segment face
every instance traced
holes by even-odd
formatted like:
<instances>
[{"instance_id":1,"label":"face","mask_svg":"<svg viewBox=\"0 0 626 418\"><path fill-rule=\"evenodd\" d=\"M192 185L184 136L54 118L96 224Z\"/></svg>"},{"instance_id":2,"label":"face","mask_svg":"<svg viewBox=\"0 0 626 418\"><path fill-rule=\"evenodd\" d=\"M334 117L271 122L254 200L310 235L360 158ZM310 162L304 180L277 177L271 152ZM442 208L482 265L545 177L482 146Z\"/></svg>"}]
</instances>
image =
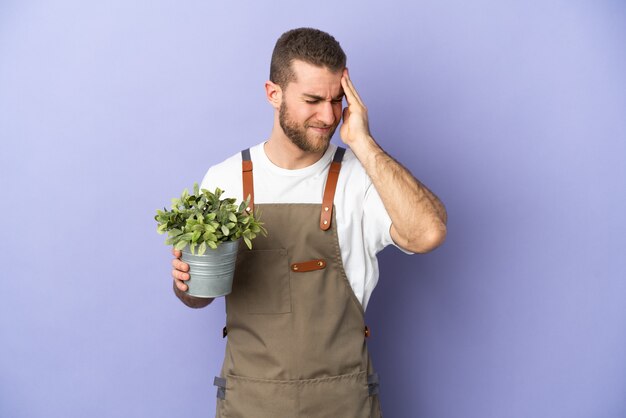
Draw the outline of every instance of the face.
<instances>
[{"instance_id":1,"label":"face","mask_svg":"<svg viewBox=\"0 0 626 418\"><path fill-rule=\"evenodd\" d=\"M279 110L279 122L286 136L297 146L305 152L321 152L326 149L341 119L343 91L341 84L342 71L334 73L325 68L317 67L307 63L295 60L292 64L296 76L296 80L289 83L283 91L282 99Z\"/></svg>"}]
</instances>

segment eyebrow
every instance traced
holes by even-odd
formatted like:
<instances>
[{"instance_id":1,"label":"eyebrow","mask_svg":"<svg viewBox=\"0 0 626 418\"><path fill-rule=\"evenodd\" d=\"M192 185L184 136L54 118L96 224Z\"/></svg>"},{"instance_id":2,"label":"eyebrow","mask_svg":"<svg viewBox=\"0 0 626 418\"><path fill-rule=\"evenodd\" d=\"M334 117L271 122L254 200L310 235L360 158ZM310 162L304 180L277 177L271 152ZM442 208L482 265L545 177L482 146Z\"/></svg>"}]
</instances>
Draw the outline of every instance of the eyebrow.
<instances>
[{"instance_id":1,"label":"eyebrow","mask_svg":"<svg viewBox=\"0 0 626 418\"><path fill-rule=\"evenodd\" d=\"M307 93L303 93L303 96L316 100L320 100L321 101L325 100L325 98L317 95ZM331 100L342 100L345 94L342 92L341 94L336 97L335 97Z\"/></svg>"}]
</instances>

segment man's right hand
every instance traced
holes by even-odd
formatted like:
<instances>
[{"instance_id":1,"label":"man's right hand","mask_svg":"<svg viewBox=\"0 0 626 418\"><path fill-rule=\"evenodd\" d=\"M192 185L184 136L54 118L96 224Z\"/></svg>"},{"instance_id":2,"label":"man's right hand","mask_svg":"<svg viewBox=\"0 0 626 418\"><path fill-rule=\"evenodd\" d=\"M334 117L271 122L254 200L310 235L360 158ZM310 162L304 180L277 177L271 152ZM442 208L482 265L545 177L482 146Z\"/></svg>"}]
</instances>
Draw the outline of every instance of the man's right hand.
<instances>
[{"instance_id":1,"label":"man's right hand","mask_svg":"<svg viewBox=\"0 0 626 418\"><path fill-rule=\"evenodd\" d=\"M188 290L188 285L183 281L189 280L190 277L188 272L189 270L189 265L186 263L180 260L182 254L180 250L172 249L172 253L175 258L172 261L172 276L174 280L176 286L180 291L184 292Z\"/></svg>"},{"instance_id":2,"label":"man's right hand","mask_svg":"<svg viewBox=\"0 0 626 418\"><path fill-rule=\"evenodd\" d=\"M186 293L188 286L185 282L190 279L189 270L189 265L181 260L180 258L182 254L180 250L171 249L174 257L172 261L172 276L174 280L174 293L184 304L192 308L202 308L210 304L215 298L208 298L192 296Z\"/></svg>"}]
</instances>

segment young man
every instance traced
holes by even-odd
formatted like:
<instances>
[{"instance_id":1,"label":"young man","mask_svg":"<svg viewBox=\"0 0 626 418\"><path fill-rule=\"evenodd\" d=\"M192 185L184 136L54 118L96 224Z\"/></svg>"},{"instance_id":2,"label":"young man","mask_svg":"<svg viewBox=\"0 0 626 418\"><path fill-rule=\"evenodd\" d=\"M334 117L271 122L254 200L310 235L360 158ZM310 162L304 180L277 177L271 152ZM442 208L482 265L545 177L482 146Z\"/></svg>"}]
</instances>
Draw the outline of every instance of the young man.
<instances>
[{"instance_id":1,"label":"young man","mask_svg":"<svg viewBox=\"0 0 626 418\"><path fill-rule=\"evenodd\" d=\"M377 376L374 372L365 341L369 333L364 323L364 310L378 279L377 252L391 243L409 253L425 253L440 245L446 236L446 213L443 204L407 170L385 153L369 133L367 109L350 79L345 55L337 41L329 34L314 29L302 28L286 32L278 40L272 56L270 79L265 85L267 99L274 108L274 125L269 139L208 169L201 188L213 190L218 186L238 198L253 197L252 210L260 214L269 236L256 238L251 251L242 246L238 258L232 293L226 296L227 328L228 341L221 376L214 379L218 388L217 415L257 418L298 417L381 417ZM187 295L188 265L180 261L180 251L173 251L174 292L186 305L197 308L208 305L212 300ZM340 135L348 150L330 144L330 139L343 117ZM341 108L344 96L348 107Z\"/></svg>"}]
</instances>

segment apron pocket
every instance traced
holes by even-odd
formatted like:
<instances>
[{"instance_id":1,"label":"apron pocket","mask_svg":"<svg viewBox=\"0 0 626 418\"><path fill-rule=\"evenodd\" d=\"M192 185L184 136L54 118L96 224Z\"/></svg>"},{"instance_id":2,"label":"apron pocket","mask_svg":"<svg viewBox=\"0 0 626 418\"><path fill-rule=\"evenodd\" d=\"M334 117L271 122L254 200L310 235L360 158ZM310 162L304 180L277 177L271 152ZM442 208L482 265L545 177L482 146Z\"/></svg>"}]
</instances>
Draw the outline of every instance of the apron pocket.
<instances>
[{"instance_id":1,"label":"apron pocket","mask_svg":"<svg viewBox=\"0 0 626 418\"><path fill-rule=\"evenodd\" d=\"M270 380L251 378L232 375L226 375L226 387L224 399L218 399L221 418L290 418L294 417L321 418L369 418L373 416L380 417L379 413L372 415L372 400L369 394L367 376L365 371L351 374L316 379L296 380Z\"/></svg>"},{"instance_id":2,"label":"apron pocket","mask_svg":"<svg viewBox=\"0 0 626 418\"><path fill-rule=\"evenodd\" d=\"M241 290L246 312L252 314L278 314L291 312L291 300L290 277L287 249L272 249L270 250L252 250L240 252L238 258L236 276L237 285Z\"/></svg>"},{"instance_id":3,"label":"apron pocket","mask_svg":"<svg viewBox=\"0 0 626 418\"><path fill-rule=\"evenodd\" d=\"M366 372L361 372L345 375L300 381L299 412L301 417L316 417L369 418L371 414L371 400L369 393Z\"/></svg>"},{"instance_id":4,"label":"apron pocket","mask_svg":"<svg viewBox=\"0 0 626 418\"><path fill-rule=\"evenodd\" d=\"M226 391L224 400L218 400L221 404L221 417L226 418L297 418L297 386L288 381L279 381L249 378L231 375L226 376Z\"/></svg>"}]
</instances>

